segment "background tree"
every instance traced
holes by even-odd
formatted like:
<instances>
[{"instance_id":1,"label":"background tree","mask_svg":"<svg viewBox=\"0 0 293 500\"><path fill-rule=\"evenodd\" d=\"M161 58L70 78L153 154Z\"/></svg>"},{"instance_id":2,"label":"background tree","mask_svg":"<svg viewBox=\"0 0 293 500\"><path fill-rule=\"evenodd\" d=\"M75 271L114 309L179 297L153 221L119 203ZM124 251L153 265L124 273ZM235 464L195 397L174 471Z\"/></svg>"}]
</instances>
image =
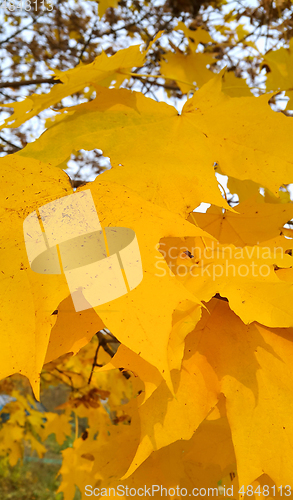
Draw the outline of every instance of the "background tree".
<instances>
[{"instance_id":1,"label":"background tree","mask_svg":"<svg viewBox=\"0 0 293 500\"><path fill-rule=\"evenodd\" d=\"M173 30L181 21L193 31L201 27L211 36L197 50L211 56L201 63L201 69L207 66L213 73L224 67L238 77L244 78L255 94L265 92L265 73L271 69L263 60L264 53L281 46L288 47L292 36L292 5L290 1L276 2L261 1L255 8L245 1L228 2L214 1L145 1L96 2L84 1L72 2L64 0L55 2L24 4L28 10L20 10L18 4L6 2L1 10L0 47L0 92L2 104L21 100L26 96L46 92L59 81L51 76L53 70L61 71L92 62L103 49L110 56L118 50L134 43L149 43L157 32L164 30L165 35L157 41L149 52L146 65L138 71L145 77L133 75L124 85L128 88L136 89L153 98L165 96L179 104L187 90L170 78L154 78L160 74L160 64L170 52L186 56L194 47L188 46L188 39L182 32ZM41 113L34 120L18 129L1 131L2 154L11 153L22 148L43 130L48 113ZM74 156L71 175L76 180L95 175L109 165L101 156L99 151ZM63 106L82 102L88 98L86 91L80 91L71 97L56 104L54 109L59 109ZM83 167L90 162L93 168L90 173ZM10 109L4 108L2 116L6 117ZM195 81L196 87L203 83Z\"/></svg>"}]
</instances>

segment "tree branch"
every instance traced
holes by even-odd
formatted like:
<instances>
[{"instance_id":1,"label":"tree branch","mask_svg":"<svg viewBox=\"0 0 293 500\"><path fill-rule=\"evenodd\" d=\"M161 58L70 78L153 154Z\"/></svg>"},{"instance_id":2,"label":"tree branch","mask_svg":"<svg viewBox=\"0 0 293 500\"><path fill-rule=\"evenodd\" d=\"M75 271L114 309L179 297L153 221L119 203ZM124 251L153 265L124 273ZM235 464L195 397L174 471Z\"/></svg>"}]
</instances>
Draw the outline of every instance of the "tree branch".
<instances>
[{"instance_id":1,"label":"tree branch","mask_svg":"<svg viewBox=\"0 0 293 500\"><path fill-rule=\"evenodd\" d=\"M61 80L60 80L53 77L49 78L39 78L32 80L14 81L8 82L4 82L0 83L0 88L8 88L6 87L14 88L18 88L23 86L36 85L44 83L55 84L62 83Z\"/></svg>"},{"instance_id":2,"label":"tree branch","mask_svg":"<svg viewBox=\"0 0 293 500\"><path fill-rule=\"evenodd\" d=\"M0 41L0 45L3 45L11 40L16 36L24 31L33 25L43 14L43 12L35 17L31 16L33 19L29 24L20 28L11 35L10 35L5 39Z\"/></svg>"},{"instance_id":3,"label":"tree branch","mask_svg":"<svg viewBox=\"0 0 293 500\"><path fill-rule=\"evenodd\" d=\"M2 141L13 148L14 149L18 151L20 151L22 148L12 143L4 138L0 135L0 141Z\"/></svg>"},{"instance_id":4,"label":"tree branch","mask_svg":"<svg viewBox=\"0 0 293 500\"><path fill-rule=\"evenodd\" d=\"M180 91L180 89L177 85L173 85L163 84L156 81L152 82L145 78L141 77L142 76L132 74L131 76L133 79L137 79L144 83L148 83L153 86L161 87L168 90ZM160 78L164 78L162 77L160 76ZM151 75L150 76L151 78Z\"/></svg>"}]
</instances>

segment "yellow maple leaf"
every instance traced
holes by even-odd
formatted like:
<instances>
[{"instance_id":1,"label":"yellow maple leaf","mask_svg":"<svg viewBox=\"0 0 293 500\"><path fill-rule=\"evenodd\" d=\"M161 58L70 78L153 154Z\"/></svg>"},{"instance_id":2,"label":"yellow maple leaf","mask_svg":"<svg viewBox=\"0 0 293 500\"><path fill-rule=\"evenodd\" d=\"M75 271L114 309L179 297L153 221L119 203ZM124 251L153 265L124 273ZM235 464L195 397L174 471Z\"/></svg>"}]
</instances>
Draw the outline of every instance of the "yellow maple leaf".
<instances>
[{"instance_id":1,"label":"yellow maple leaf","mask_svg":"<svg viewBox=\"0 0 293 500\"><path fill-rule=\"evenodd\" d=\"M50 331L56 321L54 313L61 301L68 297L69 290L64 275L44 274L33 272L29 265L24 242L23 229L23 222L27 215L53 199L72 192L67 176L61 171L37 161L12 156L2 159L2 169L8 187L2 194L1 208L3 215L1 230L2 245L1 304L3 323L3 347L1 363L1 375L6 376L19 372L29 378L37 396L39 377L48 344ZM196 235L205 233L180 217L158 208L121 186L97 181L90 185L98 212L105 226L123 226L135 230L138 239L143 262L144 278L140 286L126 295L95 309L105 325L127 346L150 362L155 363L166 379L170 382L167 354L168 340L172 325L172 313L180 301L185 299L196 300L180 283L176 282L166 275L163 279L157 277L156 258L159 254L156 246L161 238L167 234ZM81 316L90 320L70 339L66 339L68 330L61 328L62 334L57 323L52 335L47 360L63 355L67 349L74 352L87 342L96 327L100 328L102 324L97 318L94 328L90 323L92 314L88 312ZM161 330L161 345L158 349L156 333L153 328L154 320ZM145 313L145 303L153 303L152 312ZM127 328L136 328L137 336L129 336ZM16 302L19 314L14 314ZM27 359L31 359L31 363L27 365ZM34 185L30 180L33 175Z\"/></svg>"},{"instance_id":2,"label":"yellow maple leaf","mask_svg":"<svg viewBox=\"0 0 293 500\"><path fill-rule=\"evenodd\" d=\"M282 281L278 276L276 270L280 267L291 272L292 262L292 256L285 252L282 246L274 248L266 242L258 246L252 246L236 247L230 244L223 245L212 242L205 238L204 240L189 238L185 239L185 245L194 257L192 261L192 267L176 263L176 246L173 239L164 239L163 254L172 273L176 274L179 281L198 298L204 301L208 301L217 293L228 299L231 309L239 315L244 323L250 323L254 320L271 327L289 327L293 325L293 318L290 307L292 299L292 285L290 281ZM181 250L182 242L178 238L177 245L177 255ZM292 247L292 239L289 246Z\"/></svg>"},{"instance_id":3,"label":"yellow maple leaf","mask_svg":"<svg viewBox=\"0 0 293 500\"><path fill-rule=\"evenodd\" d=\"M135 373L144 383L145 388L144 395L144 401L148 399L154 391L160 384L162 381L162 377L156 367L151 364L147 362L142 358L123 345L120 345L117 352L111 360L107 364L100 368L96 369L96 374L105 371L112 370L116 368L122 368L125 370L129 370Z\"/></svg>"},{"instance_id":4,"label":"yellow maple leaf","mask_svg":"<svg viewBox=\"0 0 293 500\"><path fill-rule=\"evenodd\" d=\"M251 92L246 82L243 78L237 77L236 77L234 72L232 71L226 71L223 75L223 81L222 86L223 92L232 97L240 97L251 96Z\"/></svg>"},{"instance_id":5,"label":"yellow maple leaf","mask_svg":"<svg viewBox=\"0 0 293 500\"><path fill-rule=\"evenodd\" d=\"M263 65L267 66L270 70L267 76L266 87L268 91L286 91L286 94L290 99L287 105L287 110L292 110L293 82L293 76L292 55L293 43L291 38L289 49L282 47L277 50L273 51L269 51L264 57L263 61Z\"/></svg>"},{"instance_id":6,"label":"yellow maple leaf","mask_svg":"<svg viewBox=\"0 0 293 500\"><path fill-rule=\"evenodd\" d=\"M126 79L127 75L120 75L120 72L129 71L133 68L143 66L146 52L141 52L139 44L125 49L121 50L109 58L104 52L97 56L93 62L89 64L80 63L76 68L65 71L54 69L54 78L63 82L54 85L48 94L34 94L20 102L5 104L2 106L13 108L14 112L10 117L6 119L0 129L5 128L18 127L23 123L39 113L43 110L59 102L64 98L77 92L94 83L110 85L111 81L122 77L122 81Z\"/></svg>"},{"instance_id":7,"label":"yellow maple leaf","mask_svg":"<svg viewBox=\"0 0 293 500\"><path fill-rule=\"evenodd\" d=\"M119 0L99 0L99 6L98 11L100 19L105 13L106 11L109 7L115 8L118 6Z\"/></svg>"},{"instance_id":8,"label":"yellow maple leaf","mask_svg":"<svg viewBox=\"0 0 293 500\"><path fill-rule=\"evenodd\" d=\"M221 243L231 243L237 246L256 245L262 242L273 238L279 235L284 224L293 217L293 203L287 203L277 204L269 203L264 203L264 198L259 194L247 200L234 207L235 212L227 211L224 212L218 207L211 206L206 213L200 213L194 212L189 216L188 221L193 222L216 238Z\"/></svg>"},{"instance_id":9,"label":"yellow maple leaf","mask_svg":"<svg viewBox=\"0 0 293 500\"><path fill-rule=\"evenodd\" d=\"M227 303L215 299L208 306L210 314L203 314L203 318L187 339L186 349L194 353L199 351L205 357L218 375L227 404L227 414L231 430L236 455L239 484L245 487L264 473L268 474L276 484L292 485L292 471L291 446L293 431L291 415L293 410L291 389L293 381L292 362L293 352L292 329L269 329L257 323L247 326L230 310Z\"/></svg>"},{"instance_id":10,"label":"yellow maple leaf","mask_svg":"<svg viewBox=\"0 0 293 500\"><path fill-rule=\"evenodd\" d=\"M196 87L200 87L210 79L213 77L213 73L206 67L214 62L214 58L211 54L205 53L192 53L188 55L177 53L168 52L168 53L164 55L164 59L160 65L162 76L168 79L176 81L182 92L185 94Z\"/></svg>"},{"instance_id":11,"label":"yellow maple leaf","mask_svg":"<svg viewBox=\"0 0 293 500\"><path fill-rule=\"evenodd\" d=\"M18 460L22 458L23 452L22 448L20 443L23 437L24 433L24 429L17 425L9 424L9 421L0 431L0 451L1 455L6 455L7 452L10 465L13 466L17 464Z\"/></svg>"},{"instance_id":12,"label":"yellow maple leaf","mask_svg":"<svg viewBox=\"0 0 293 500\"><path fill-rule=\"evenodd\" d=\"M63 298L67 288L66 282L61 275L50 275L33 273L29 264L23 236L23 222L27 215L32 212L41 205L61 196L71 193L72 189L65 174L39 161L19 159L12 155L1 159L1 169L4 183L0 195L1 229L0 233L1 249L0 292L0 314L3 321L1 343L2 347L0 356L1 366L1 377L5 377L18 372L28 377L37 396L39 389L39 374L41 370L47 348L50 332L55 320L51 315Z\"/></svg>"},{"instance_id":13,"label":"yellow maple leaf","mask_svg":"<svg viewBox=\"0 0 293 500\"><path fill-rule=\"evenodd\" d=\"M293 178L293 171L290 141L293 126L284 115L272 111L267 102L269 96L230 98L221 91L221 74L207 83L187 101L180 117L175 108L123 89L119 90L99 89L95 100L70 109L70 114L42 135L37 142L27 146L17 155L38 158L46 157L54 165L60 164L75 149L86 149L101 148L106 156L110 157L113 169L102 174L103 178L129 187L152 202L186 216L194 207L204 201L230 209L220 194L214 172L214 163L219 163L222 173L242 180L249 178L277 194L281 184L289 184ZM143 168L138 170L138 157ZM257 133L262 128L262 135Z\"/></svg>"},{"instance_id":14,"label":"yellow maple leaf","mask_svg":"<svg viewBox=\"0 0 293 500\"><path fill-rule=\"evenodd\" d=\"M204 358L198 352L183 361L181 373L175 369L172 373L172 378L175 394L173 398L168 397L169 391L164 381L159 387L138 410L141 428L141 436L139 445L134 458L124 478L130 476L152 452L179 440L187 440L191 438L199 425L207 416L210 411L217 403L219 391L217 385L217 379Z\"/></svg>"},{"instance_id":15,"label":"yellow maple leaf","mask_svg":"<svg viewBox=\"0 0 293 500\"><path fill-rule=\"evenodd\" d=\"M98 315L91 309L77 312L75 311L71 295L59 304L57 312L57 320L51 331L46 357L44 362L47 363L58 358L64 354L71 352L75 354L85 345L90 341L94 334L101 330L104 326Z\"/></svg>"},{"instance_id":16,"label":"yellow maple leaf","mask_svg":"<svg viewBox=\"0 0 293 500\"><path fill-rule=\"evenodd\" d=\"M132 490L134 498L140 498L141 488L152 492L152 496L156 498L162 497L160 486L170 491L170 496L174 496L171 491L179 485L185 487L189 493L195 487L217 488L219 481L228 473L235 469L235 457L230 428L226 413L225 405L222 401L215 409L220 414L213 419L204 421L189 440L180 440L154 451L131 475L124 479L121 476L130 463L138 443L139 428L137 418L137 410L133 404L128 408L133 419L130 425L114 425L105 419L100 424L100 432L95 442L88 437L84 442L80 438L74 442L73 448L64 452L64 462L61 469L62 477L60 492L70 488L70 473L81 492L88 492L97 487L96 494L104 488L105 493L112 498L114 494L113 490L120 486L119 495L123 496L123 487L126 495L126 487L137 489L137 494ZM201 496L208 498L208 491L206 495L201 490Z\"/></svg>"},{"instance_id":17,"label":"yellow maple leaf","mask_svg":"<svg viewBox=\"0 0 293 500\"><path fill-rule=\"evenodd\" d=\"M81 491L84 491L84 486L87 484L91 484L91 481L97 481L96 477L92 473L93 461L87 459L80 456L86 452L79 453L78 446L83 443L82 438L76 443L74 443L74 448L68 448L62 451L63 460L61 468L59 472L62 476L62 481L56 493L63 492L64 496L64 500L71 500L74 498L76 490L75 485L79 486ZM96 476L100 478L100 475Z\"/></svg>"},{"instance_id":18,"label":"yellow maple leaf","mask_svg":"<svg viewBox=\"0 0 293 500\"><path fill-rule=\"evenodd\" d=\"M39 457L42 458L47 451L46 447L37 440L31 432L27 432L25 435L25 439L29 442L32 450L36 451Z\"/></svg>"},{"instance_id":19,"label":"yellow maple leaf","mask_svg":"<svg viewBox=\"0 0 293 500\"><path fill-rule=\"evenodd\" d=\"M174 312L172 320L172 328L169 339L168 348L168 359L170 370L175 369L180 370L184 351L186 335L192 330L199 320L201 316L201 308L190 301L187 300L180 303ZM184 265L189 265L185 261L191 260L185 254Z\"/></svg>"},{"instance_id":20,"label":"yellow maple leaf","mask_svg":"<svg viewBox=\"0 0 293 500\"><path fill-rule=\"evenodd\" d=\"M235 457L229 424L225 414L218 419L211 421L205 420L199 427L190 440L186 441L181 440L153 452L151 456L127 479L120 481L120 484L138 488L144 485L152 490L154 498L161 498L169 490L170 497L177 495L183 486L181 497L191 495L194 488L199 488L193 492L196 496L201 488L200 497L207 498L219 495L218 486L219 480L227 473L235 469ZM152 489L152 485L160 485L156 488ZM235 498L237 498L237 489Z\"/></svg>"},{"instance_id":21,"label":"yellow maple leaf","mask_svg":"<svg viewBox=\"0 0 293 500\"><path fill-rule=\"evenodd\" d=\"M70 420L70 416L63 414L52 413L46 412L45 416L46 420L44 424L44 428L39 431L40 436L43 441L51 434L55 434L58 444L62 445L66 438L66 436L71 436L72 428L69 421Z\"/></svg>"},{"instance_id":22,"label":"yellow maple leaf","mask_svg":"<svg viewBox=\"0 0 293 500\"><path fill-rule=\"evenodd\" d=\"M209 157L207 137L201 132L195 129L188 122L188 113L179 117L176 109L164 103L158 103L141 95L124 90L110 90L99 88L97 98L90 103L71 110L70 121L66 117L45 132L33 146L27 146L20 154L29 157L47 157L52 165L58 165L70 155L74 145L74 149L99 147L111 160L113 171L103 173L103 178L129 187L154 203L184 215L203 200L207 202L212 199L215 204L229 208L219 190L213 167L213 156ZM138 170L138 157L143 168ZM49 142L55 144L54 148L49 147ZM203 165L208 168L204 174ZM184 142L184 152L180 147ZM185 146L191 144L190 148ZM182 168L178 169L179 164Z\"/></svg>"},{"instance_id":23,"label":"yellow maple leaf","mask_svg":"<svg viewBox=\"0 0 293 500\"><path fill-rule=\"evenodd\" d=\"M248 179L244 180L240 180L231 176L229 176L227 184L227 186L230 192L233 193L237 194L238 198L239 198L239 202L241 202L258 195L259 193L259 189L261 186L253 181Z\"/></svg>"},{"instance_id":24,"label":"yellow maple leaf","mask_svg":"<svg viewBox=\"0 0 293 500\"><path fill-rule=\"evenodd\" d=\"M183 22L178 22L178 26L174 29L177 30L183 31L188 41L190 49L194 52L197 48L199 43L206 44L213 42L214 40L211 38L210 33L201 27L197 27L197 29L196 30L186 26Z\"/></svg>"},{"instance_id":25,"label":"yellow maple leaf","mask_svg":"<svg viewBox=\"0 0 293 500\"><path fill-rule=\"evenodd\" d=\"M103 305L94 308L104 323L119 341L150 363L156 366L171 388L167 351L168 341L172 326L172 314L180 302L188 299L197 304L196 298L189 293L167 273L160 278L156 264L160 255L157 249L162 233L183 235L193 230L198 234L205 236L205 232L162 208L158 211L155 205L144 200L131 191L116 184L101 181L99 176L90 186L98 213L105 226L119 226L127 227L135 231L139 245L143 267L143 279L139 286L129 293ZM160 332L160 337L157 336L157 330L153 328L154 323ZM129 330L136 331L136 335L129 335ZM86 289L83 294L87 297ZM146 313L146 304L149 305Z\"/></svg>"}]
</instances>

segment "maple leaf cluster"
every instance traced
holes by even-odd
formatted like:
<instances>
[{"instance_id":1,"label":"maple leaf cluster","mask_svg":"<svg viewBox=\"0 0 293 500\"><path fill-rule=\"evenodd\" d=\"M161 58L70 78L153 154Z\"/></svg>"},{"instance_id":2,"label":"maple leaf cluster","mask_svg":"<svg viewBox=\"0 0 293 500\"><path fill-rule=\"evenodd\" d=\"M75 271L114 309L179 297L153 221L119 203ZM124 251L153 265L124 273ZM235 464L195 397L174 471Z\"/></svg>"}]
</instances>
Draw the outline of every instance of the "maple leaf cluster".
<instances>
[{"instance_id":1,"label":"maple leaf cluster","mask_svg":"<svg viewBox=\"0 0 293 500\"><path fill-rule=\"evenodd\" d=\"M193 91L179 115L177 108L121 86L146 59L149 52L134 45L109 57L103 53L92 62L54 75L60 82L47 94L38 94L8 106L14 110L2 127L18 127L42 111L84 88L91 88L89 101L59 110L46 122L46 130L39 138L14 154L1 158L1 248L0 291L1 327L0 378L18 374L25 375L39 399L40 372L43 385L57 379L71 388L68 401L58 406L63 413L48 412L42 416L35 408L35 401L11 390L10 418L0 430L0 453L10 452L12 466L22 455L20 439L28 439L40 456L46 451L31 429L43 440L54 431L60 445L71 432L71 417L87 419L86 429L80 432L77 424L74 444L63 451L61 489L66 500L73 500L76 484L85 499L85 487L116 488L121 484L135 489L160 484L168 489L179 486L189 492L196 488L233 487L233 499L251 484L254 488L293 487L292 453L293 317L292 232L286 223L293 217L293 208L287 187L293 182L292 147L293 126L290 117L272 110L270 105L271 93L255 97L243 80L208 70L212 55L198 52L198 44L209 44L209 34L199 28L191 37L187 27L179 25L189 40L186 54L171 53L161 65L161 76L176 81L184 94ZM23 223L28 215L54 200L90 190L102 227L127 227L135 232L140 249L143 278L138 286L117 299L76 313L64 274L40 274L31 269L24 241ZM93 181L75 190L64 170L73 151L101 149L113 166ZM290 53L280 49L263 60L272 67L267 88L286 91L290 99ZM239 202L232 208L223 194L215 172L227 176L230 192L236 194ZM203 202L212 206L204 213L193 211Z\"/></svg>"}]
</instances>

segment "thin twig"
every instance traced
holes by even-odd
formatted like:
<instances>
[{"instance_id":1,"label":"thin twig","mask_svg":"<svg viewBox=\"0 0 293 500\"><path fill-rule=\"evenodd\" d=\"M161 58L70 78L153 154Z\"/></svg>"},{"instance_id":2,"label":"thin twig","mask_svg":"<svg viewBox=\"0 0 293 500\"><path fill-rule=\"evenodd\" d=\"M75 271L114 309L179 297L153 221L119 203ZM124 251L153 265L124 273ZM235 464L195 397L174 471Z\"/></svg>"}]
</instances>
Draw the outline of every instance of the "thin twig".
<instances>
[{"instance_id":1,"label":"thin twig","mask_svg":"<svg viewBox=\"0 0 293 500\"><path fill-rule=\"evenodd\" d=\"M52 77L50 78L38 78L33 80L13 81L4 82L0 83L0 88L8 88L6 87L14 88L18 88L23 86L36 85L44 83L53 84L63 83L61 81L61 80Z\"/></svg>"},{"instance_id":2,"label":"thin twig","mask_svg":"<svg viewBox=\"0 0 293 500\"><path fill-rule=\"evenodd\" d=\"M16 31L11 35L5 39L1 41L0 42L0 46L6 43L12 39L16 36L24 31L34 24L37 20L37 19L43 15L43 13L33 18L33 20L27 25L22 27Z\"/></svg>"},{"instance_id":3,"label":"thin twig","mask_svg":"<svg viewBox=\"0 0 293 500\"><path fill-rule=\"evenodd\" d=\"M82 61L82 58L85 51L89 45L94 35L94 30L96 26L97 22L98 21L96 21L93 26L91 30L91 32L87 40L84 44L79 56L79 60Z\"/></svg>"},{"instance_id":4,"label":"thin twig","mask_svg":"<svg viewBox=\"0 0 293 500\"><path fill-rule=\"evenodd\" d=\"M101 344L99 343L95 352L94 360L92 366L90 375L88 381L88 386L91 382L92 376L93 376L94 370L97 365L97 360L99 348L100 348Z\"/></svg>"},{"instance_id":5,"label":"thin twig","mask_svg":"<svg viewBox=\"0 0 293 500\"><path fill-rule=\"evenodd\" d=\"M16 145L7 140L0 135L0 142L2 139L2 141L16 150L19 151L23 148L19 147Z\"/></svg>"}]
</instances>

